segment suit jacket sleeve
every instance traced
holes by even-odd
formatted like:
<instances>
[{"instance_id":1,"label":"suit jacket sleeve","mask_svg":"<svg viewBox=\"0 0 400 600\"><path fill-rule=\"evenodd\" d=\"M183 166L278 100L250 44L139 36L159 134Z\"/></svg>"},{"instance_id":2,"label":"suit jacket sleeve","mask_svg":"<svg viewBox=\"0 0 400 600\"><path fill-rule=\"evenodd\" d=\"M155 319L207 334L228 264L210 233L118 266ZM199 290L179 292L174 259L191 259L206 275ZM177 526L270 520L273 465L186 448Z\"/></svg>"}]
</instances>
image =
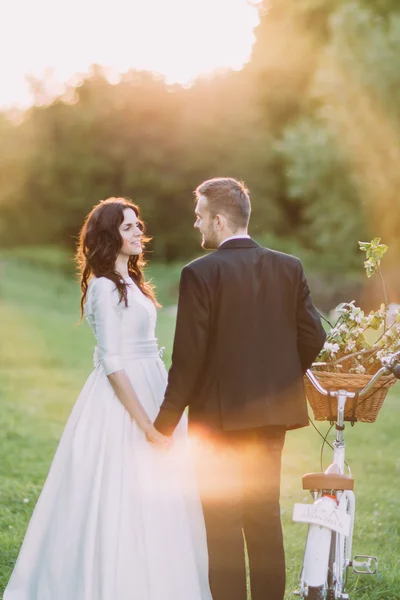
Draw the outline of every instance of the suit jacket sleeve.
<instances>
[{"instance_id":1,"label":"suit jacket sleeve","mask_svg":"<svg viewBox=\"0 0 400 600\"><path fill-rule=\"evenodd\" d=\"M209 327L209 298L207 289L203 280L190 265L184 268L181 275L177 317L171 367L169 373L165 398L155 422L156 428L165 435L171 435L179 422L186 407L190 405L201 373L207 350Z\"/></svg>"},{"instance_id":2,"label":"suit jacket sleeve","mask_svg":"<svg viewBox=\"0 0 400 600\"><path fill-rule=\"evenodd\" d=\"M303 372L310 368L323 346L326 338L326 334L321 322L320 316L312 302L310 292L302 266L300 264L300 281L298 293L297 308L297 345Z\"/></svg>"}]
</instances>

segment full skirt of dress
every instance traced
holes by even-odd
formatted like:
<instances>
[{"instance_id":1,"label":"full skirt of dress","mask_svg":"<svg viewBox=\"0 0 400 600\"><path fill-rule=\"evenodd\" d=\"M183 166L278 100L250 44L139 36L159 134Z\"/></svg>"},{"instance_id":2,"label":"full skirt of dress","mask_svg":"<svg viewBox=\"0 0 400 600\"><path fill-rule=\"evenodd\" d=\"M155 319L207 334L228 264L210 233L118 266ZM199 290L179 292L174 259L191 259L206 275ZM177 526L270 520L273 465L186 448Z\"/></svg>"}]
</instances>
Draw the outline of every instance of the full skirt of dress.
<instances>
[{"instance_id":1,"label":"full skirt of dress","mask_svg":"<svg viewBox=\"0 0 400 600\"><path fill-rule=\"evenodd\" d=\"M99 363L88 379L71 413L31 520L13 573L4 595L4 600L211 600L208 581L208 561L204 523L187 433L187 423L185 415L176 430L172 449L166 451L148 443L142 431L131 418L115 395L102 367ZM126 360L125 367L140 400L151 419L155 418L164 396L167 374L160 358L153 356Z\"/></svg>"}]
</instances>

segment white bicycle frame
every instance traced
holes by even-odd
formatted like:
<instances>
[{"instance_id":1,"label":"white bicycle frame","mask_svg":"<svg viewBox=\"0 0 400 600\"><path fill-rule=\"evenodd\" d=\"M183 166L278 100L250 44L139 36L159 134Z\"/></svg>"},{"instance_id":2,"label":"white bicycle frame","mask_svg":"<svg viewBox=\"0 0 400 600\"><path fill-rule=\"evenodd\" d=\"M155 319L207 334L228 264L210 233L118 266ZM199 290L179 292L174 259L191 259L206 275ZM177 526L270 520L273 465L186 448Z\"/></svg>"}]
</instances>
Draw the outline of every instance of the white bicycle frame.
<instances>
[{"instance_id":1,"label":"white bicycle frame","mask_svg":"<svg viewBox=\"0 0 400 600\"><path fill-rule=\"evenodd\" d=\"M300 595L304 598L309 598L309 588L321 589L321 598L326 597L328 590L327 586L329 559L331 554L332 540L332 535L335 535L333 570L331 577L335 591L335 598L349 598L344 592L346 581L346 571L352 560L352 544L355 514L355 497L354 492L349 490L336 493L336 499L329 495L324 495L322 490L313 491L314 498L314 504L318 509L326 512L333 511L337 508L342 512L346 513L350 518L349 532L348 536L321 525L310 522L300 582ZM354 397L354 393L349 393L341 389L337 394L337 409L336 438L333 445L334 449L333 462L327 471L344 474L345 468L345 445L343 432L344 428L344 411L348 397ZM312 374L307 374L316 387L319 383Z\"/></svg>"},{"instance_id":2,"label":"white bicycle frame","mask_svg":"<svg viewBox=\"0 0 400 600\"><path fill-rule=\"evenodd\" d=\"M356 573L375 574L377 570L377 558L373 556L357 556L352 561L352 546L355 516L355 496L353 491L334 488L331 493L323 488L312 490L314 505L295 504L293 520L308 523L309 527L300 580L300 590L294 594L310 600L326 600L329 596L329 600L349 600L349 596L345 591L348 567L352 566ZM340 390L331 393L337 400L336 438L333 445L334 451L333 462L324 473L344 475L345 465L344 419L346 402L350 398L355 398L356 393ZM392 356L381 360L383 365L357 397L364 398L381 376L392 373L400 379L400 351ZM307 375L311 382L322 395L328 396L328 392L324 389L311 371L307 371Z\"/></svg>"}]
</instances>

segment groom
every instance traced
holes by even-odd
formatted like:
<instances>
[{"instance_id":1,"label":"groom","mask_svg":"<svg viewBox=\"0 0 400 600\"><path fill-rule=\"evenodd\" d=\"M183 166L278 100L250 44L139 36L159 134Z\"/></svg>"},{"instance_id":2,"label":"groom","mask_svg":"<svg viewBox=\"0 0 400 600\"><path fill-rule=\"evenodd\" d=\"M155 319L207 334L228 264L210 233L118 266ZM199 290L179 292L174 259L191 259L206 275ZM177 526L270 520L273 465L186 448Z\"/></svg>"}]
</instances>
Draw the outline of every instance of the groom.
<instances>
[{"instance_id":1,"label":"groom","mask_svg":"<svg viewBox=\"0 0 400 600\"><path fill-rule=\"evenodd\" d=\"M308 419L302 377L323 346L325 336L318 313L313 305L301 263L297 258L262 247L250 238L247 231L251 208L248 191L242 183L230 178L216 178L205 182L196 189L196 227L202 235L202 247L215 251L185 266L181 275L179 301L172 361L165 398L154 426L162 433L171 435L188 405L189 409L189 424L197 443L199 480L207 533L210 584L213 600L247 600L245 565L244 540L248 551L252 600L284 600L285 564L279 505L281 456L286 430L306 426Z\"/></svg>"}]
</instances>

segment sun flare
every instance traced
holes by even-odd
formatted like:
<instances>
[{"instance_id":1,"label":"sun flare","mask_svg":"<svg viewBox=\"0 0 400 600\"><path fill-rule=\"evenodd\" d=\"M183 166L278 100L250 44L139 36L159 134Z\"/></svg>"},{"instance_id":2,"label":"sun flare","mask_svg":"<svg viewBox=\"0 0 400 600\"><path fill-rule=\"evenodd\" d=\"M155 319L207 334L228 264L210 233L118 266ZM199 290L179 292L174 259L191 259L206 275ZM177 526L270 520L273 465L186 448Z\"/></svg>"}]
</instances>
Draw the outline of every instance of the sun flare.
<instances>
[{"instance_id":1,"label":"sun flare","mask_svg":"<svg viewBox=\"0 0 400 600\"><path fill-rule=\"evenodd\" d=\"M77 74L87 72L91 64L98 64L119 73L132 68L150 70L164 75L168 82L188 83L197 76L221 68L240 69L249 57L254 39L253 31L258 22L257 2L245 0L123 0L57 0L15 0L4 9L0 27L0 55L2 59L2 84L0 90L0 106L28 104L31 99L26 75L41 78L45 75L53 82L54 88Z\"/></svg>"}]
</instances>

